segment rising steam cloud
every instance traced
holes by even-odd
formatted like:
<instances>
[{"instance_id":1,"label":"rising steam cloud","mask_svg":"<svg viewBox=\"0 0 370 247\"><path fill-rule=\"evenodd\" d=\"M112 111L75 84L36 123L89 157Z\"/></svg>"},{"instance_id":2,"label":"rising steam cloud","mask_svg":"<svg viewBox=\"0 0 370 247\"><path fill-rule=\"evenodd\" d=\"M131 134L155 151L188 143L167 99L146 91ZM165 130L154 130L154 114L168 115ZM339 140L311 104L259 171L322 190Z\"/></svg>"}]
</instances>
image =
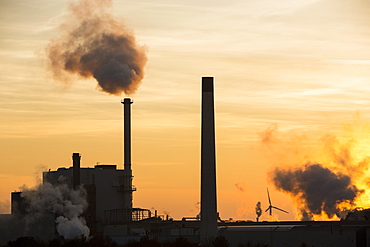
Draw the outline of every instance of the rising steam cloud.
<instances>
[{"instance_id":1,"label":"rising steam cloud","mask_svg":"<svg viewBox=\"0 0 370 247\"><path fill-rule=\"evenodd\" d=\"M30 223L34 220L45 214L52 213L58 216L56 219L58 233L66 239L70 239L83 236L88 237L90 232L83 217L81 215L88 206L86 198L86 191L82 186L77 190L69 189L67 185L65 184L54 186L48 183L40 184L36 189L30 190L24 189L21 195L26 201L29 206L27 209Z\"/></svg>"},{"instance_id":2,"label":"rising steam cloud","mask_svg":"<svg viewBox=\"0 0 370 247\"><path fill-rule=\"evenodd\" d=\"M369 123L363 122L356 118L353 123L349 123L343 126L342 135L335 136L331 134L326 134L322 136L313 135L309 136L300 132L280 133L279 132L276 124L260 133L261 144L263 144L264 152L270 155L269 159L274 163L274 167L269 174L270 179L277 189L289 195L292 199L297 208L297 217L302 220L323 219L327 218L332 219L340 216L342 211L354 209L359 204L359 198L367 198L369 185L368 181L369 157L366 152L362 151L366 145L370 140L363 133L368 133Z\"/></svg>"},{"instance_id":3,"label":"rising steam cloud","mask_svg":"<svg viewBox=\"0 0 370 247\"><path fill-rule=\"evenodd\" d=\"M333 218L336 214L339 218L341 209L339 206L342 202L353 206L355 198L364 192L353 185L350 177L343 174L337 174L319 164L307 164L303 167L292 169L284 169L276 168L273 173L272 178L275 186L279 189L291 195L297 202L300 215L302 220L312 220L314 215L322 215L322 213L326 214L329 218Z\"/></svg>"},{"instance_id":4,"label":"rising steam cloud","mask_svg":"<svg viewBox=\"0 0 370 247\"><path fill-rule=\"evenodd\" d=\"M98 82L98 89L110 94L117 95L124 93L129 95L135 93L139 86L144 76L144 67L147 60L145 48L138 45L132 32L122 23L113 18L110 12L112 5L112 0L82 0L77 3L70 4L67 18L61 26L61 35L56 39L52 40L46 49L46 53L48 61L48 65L55 79L68 83L71 79L70 75L75 74L83 78L87 78L94 77Z\"/></svg>"}]
</instances>

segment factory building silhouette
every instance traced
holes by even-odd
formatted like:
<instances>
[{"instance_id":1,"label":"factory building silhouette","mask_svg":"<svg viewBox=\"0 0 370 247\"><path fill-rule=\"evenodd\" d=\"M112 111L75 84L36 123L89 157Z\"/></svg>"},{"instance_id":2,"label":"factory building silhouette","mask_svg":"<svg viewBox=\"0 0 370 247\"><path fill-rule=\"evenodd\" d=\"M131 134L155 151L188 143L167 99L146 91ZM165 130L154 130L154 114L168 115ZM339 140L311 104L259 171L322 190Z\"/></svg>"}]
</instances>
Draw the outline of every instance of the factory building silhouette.
<instances>
[{"instance_id":1,"label":"factory building silhouette","mask_svg":"<svg viewBox=\"0 0 370 247\"><path fill-rule=\"evenodd\" d=\"M79 153L72 153L72 166L68 168L60 168L55 171L50 170L43 173L43 182L56 187L65 186L74 191L83 189L87 205L80 217L84 219L91 235L99 234L111 237L115 242L124 243L130 240L138 240L143 236L154 237L163 242L174 240L181 235L194 243L203 243L222 235L229 241L231 247L249 243L273 246L350 246L357 247L370 245L370 212L364 210L361 214L351 213L344 221L316 221L262 222L241 221L237 222L222 221L218 216L217 207L216 167L214 99L214 77L202 77L201 158L201 208L200 217L185 217L181 220L175 220L160 216L148 209L133 207L133 193L137 190L133 184L133 174L131 164L131 106L132 102L130 98L125 98L122 102L124 110L124 169L120 169L115 165L109 165L99 164L92 168L86 168L82 166L83 160ZM29 226L35 230L27 233L48 240L61 234L56 230L56 222L60 222L57 214L47 213L38 219L37 227ZM27 202L21 192L12 192L12 214L0 216L0 223L6 220L20 222L16 227L21 228L29 212ZM0 231L0 245L21 235L24 231L13 232L9 230L5 233Z\"/></svg>"},{"instance_id":2,"label":"factory building silhouette","mask_svg":"<svg viewBox=\"0 0 370 247\"><path fill-rule=\"evenodd\" d=\"M151 211L147 209L133 208L133 193L137 189L132 185L131 152L131 104L133 103L130 98L126 98L121 102L124 106L124 169L117 169L117 165L97 165L93 168L81 168L80 162L81 158L80 153L73 153L72 158L73 162L73 166L69 168L60 168L56 171L43 172L43 180L54 185L61 183L66 183L68 187L76 189L80 186L83 185L87 192L88 209L85 214L88 225L92 233L103 232L103 226L113 222L117 224L125 223L133 221L137 221L151 217Z\"/></svg>"}]
</instances>

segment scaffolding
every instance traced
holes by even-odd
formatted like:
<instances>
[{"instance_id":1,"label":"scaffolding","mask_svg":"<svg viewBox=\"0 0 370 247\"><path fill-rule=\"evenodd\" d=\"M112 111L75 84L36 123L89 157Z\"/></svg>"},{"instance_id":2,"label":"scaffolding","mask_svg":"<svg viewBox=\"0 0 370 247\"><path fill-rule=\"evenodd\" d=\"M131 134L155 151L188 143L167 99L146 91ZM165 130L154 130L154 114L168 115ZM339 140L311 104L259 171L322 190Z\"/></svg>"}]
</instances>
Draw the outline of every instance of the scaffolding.
<instances>
[{"instance_id":1,"label":"scaffolding","mask_svg":"<svg viewBox=\"0 0 370 247\"><path fill-rule=\"evenodd\" d=\"M125 209L121 209L109 210L105 211L105 224L123 224L135 221L140 221L146 219L151 218L151 211L148 209L136 208L131 209L133 210Z\"/></svg>"}]
</instances>

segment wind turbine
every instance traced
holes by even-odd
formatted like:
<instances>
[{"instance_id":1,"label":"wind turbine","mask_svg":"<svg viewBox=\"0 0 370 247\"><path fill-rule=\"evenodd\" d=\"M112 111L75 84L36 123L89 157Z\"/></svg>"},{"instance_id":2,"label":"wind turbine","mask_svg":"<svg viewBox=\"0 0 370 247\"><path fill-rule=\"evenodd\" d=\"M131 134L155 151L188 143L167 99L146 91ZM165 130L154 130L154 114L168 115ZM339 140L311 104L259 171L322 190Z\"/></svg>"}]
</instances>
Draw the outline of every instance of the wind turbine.
<instances>
[{"instance_id":1,"label":"wind turbine","mask_svg":"<svg viewBox=\"0 0 370 247\"><path fill-rule=\"evenodd\" d=\"M272 205L270 197L268 187L267 189L268 198L269 202L269 206L265 211L265 212L269 211L269 214L272 215L272 210L273 208L279 210L288 214L289 214L288 212L284 210L279 208Z\"/></svg>"}]
</instances>

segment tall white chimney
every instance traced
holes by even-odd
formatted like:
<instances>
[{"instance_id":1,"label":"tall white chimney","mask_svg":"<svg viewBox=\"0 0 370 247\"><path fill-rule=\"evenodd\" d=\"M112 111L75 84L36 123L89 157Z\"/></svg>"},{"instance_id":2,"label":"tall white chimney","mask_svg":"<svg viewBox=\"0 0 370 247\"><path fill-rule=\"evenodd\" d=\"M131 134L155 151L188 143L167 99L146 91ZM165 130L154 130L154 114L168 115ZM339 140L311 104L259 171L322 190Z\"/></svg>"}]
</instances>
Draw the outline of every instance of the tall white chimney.
<instances>
[{"instance_id":1,"label":"tall white chimney","mask_svg":"<svg viewBox=\"0 0 370 247\"><path fill-rule=\"evenodd\" d=\"M214 108L213 77L202 77L202 96L201 131L201 240L202 242L211 240L217 237L217 206L216 183L216 168L215 145L215 125Z\"/></svg>"}]
</instances>

